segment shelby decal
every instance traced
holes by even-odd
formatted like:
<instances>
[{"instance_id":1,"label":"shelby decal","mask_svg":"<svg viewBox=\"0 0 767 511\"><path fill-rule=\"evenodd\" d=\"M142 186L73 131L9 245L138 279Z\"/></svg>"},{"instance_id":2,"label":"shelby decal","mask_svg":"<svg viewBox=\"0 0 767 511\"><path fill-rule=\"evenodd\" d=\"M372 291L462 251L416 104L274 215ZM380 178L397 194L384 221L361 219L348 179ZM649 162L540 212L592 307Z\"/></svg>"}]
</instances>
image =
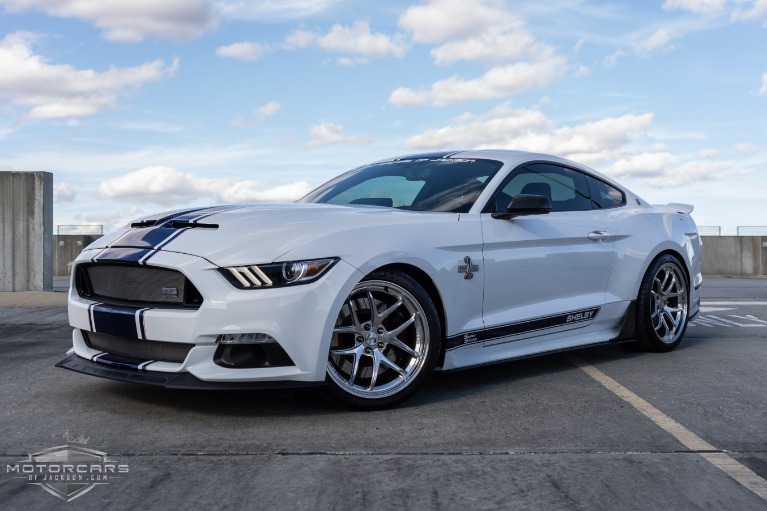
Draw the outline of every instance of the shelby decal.
<instances>
[{"instance_id":1,"label":"shelby decal","mask_svg":"<svg viewBox=\"0 0 767 511\"><path fill-rule=\"evenodd\" d=\"M599 314L600 306L587 309L527 320L468 333L463 333L453 336L447 337L445 341L446 349L449 350L468 345L502 338L522 335L577 323L592 321Z\"/></svg>"},{"instance_id":2,"label":"shelby decal","mask_svg":"<svg viewBox=\"0 0 767 511\"><path fill-rule=\"evenodd\" d=\"M593 309L585 311L574 314L567 315L566 323L576 322L591 319L595 316L594 315L598 309Z\"/></svg>"}]
</instances>

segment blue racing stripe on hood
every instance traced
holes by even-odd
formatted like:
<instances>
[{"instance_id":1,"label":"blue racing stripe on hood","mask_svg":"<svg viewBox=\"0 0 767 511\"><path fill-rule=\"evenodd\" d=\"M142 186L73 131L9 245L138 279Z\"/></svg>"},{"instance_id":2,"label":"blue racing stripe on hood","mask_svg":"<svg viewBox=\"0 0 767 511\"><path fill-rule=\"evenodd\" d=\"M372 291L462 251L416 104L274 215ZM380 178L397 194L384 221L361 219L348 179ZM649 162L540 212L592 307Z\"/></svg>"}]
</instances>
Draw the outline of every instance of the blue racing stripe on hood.
<instances>
[{"instance_id":1,"label":"blue racing stripe on hood","mask_svg":"<svg viewBox=\"0 0 767 511\"><path fill-rule=\"evenodd\" d=\"M195 222L221 212L240 208L242 206L215 206L217 207L201 208L179 212L157 219L153 225L142 227L135 227L111 243L109 247L122 247L156 249L184 228L173 228L173 222ZM97 259L102 259L100 254Z\"/></svg>"},{"instance_id":2,"label":"blue racing stripe on hood","mask_svg":"<svg viewBox=\"0 0 767 511\"><path fill-rule=\"evenodd\" d=\"M99 252L92 260L95 262L113 261L128 262L138 262L149 253L152 249L129 248L123 247L117 247L113 248L108 248Z\"/></svg>"}]
</instances>

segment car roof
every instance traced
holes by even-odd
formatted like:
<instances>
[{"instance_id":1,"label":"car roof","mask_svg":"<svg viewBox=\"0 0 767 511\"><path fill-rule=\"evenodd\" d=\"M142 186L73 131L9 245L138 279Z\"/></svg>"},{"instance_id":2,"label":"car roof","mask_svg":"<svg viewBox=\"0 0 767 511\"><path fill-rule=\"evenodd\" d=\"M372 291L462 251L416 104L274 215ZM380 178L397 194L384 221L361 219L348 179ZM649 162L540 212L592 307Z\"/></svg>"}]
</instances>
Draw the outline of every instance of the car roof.
<instances>
[{"instance_id":1,"label":"car roof","mask_svg":"<svg viewBox=\"0 0 767 511\"><path fill-rule=\"evenodd\" d=\"M458 159L489 159L502 162L505 167L515 167L526 162L543 161L558 163L575 168L599 178L625 191L625 187L611 178L587 166L565 158L549 154L515 150L487 149L479 149L475 150L460 150L427 152L410 154L387 159L382 161L392 161L416 159L439 159L443 158Z\"/></svg>"}]
</instances>

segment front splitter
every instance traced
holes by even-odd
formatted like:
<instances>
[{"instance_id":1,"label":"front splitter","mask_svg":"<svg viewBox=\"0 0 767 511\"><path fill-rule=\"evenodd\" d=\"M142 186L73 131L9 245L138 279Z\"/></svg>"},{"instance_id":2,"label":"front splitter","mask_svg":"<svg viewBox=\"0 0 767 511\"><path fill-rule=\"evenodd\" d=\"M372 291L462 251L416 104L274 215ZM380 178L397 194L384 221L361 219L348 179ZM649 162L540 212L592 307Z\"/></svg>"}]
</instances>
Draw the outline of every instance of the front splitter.
<instances>
[{"instance_id":1,"label":"front splitter","mask_svg":"<svg viewBox=\"0 0 767 511\"><path fill-rule=\"evenodd\" d=\"M56 366L76 372L89 375L113 380L157 386L174 389L207 390L261 390L306 388L322 386L325 382L279 381L249 382L213 382L200 380L188 372L178 373L166 373L154 372L108 366L74 355L70 355L56 364Z\"/></svg>"}]
</instances>

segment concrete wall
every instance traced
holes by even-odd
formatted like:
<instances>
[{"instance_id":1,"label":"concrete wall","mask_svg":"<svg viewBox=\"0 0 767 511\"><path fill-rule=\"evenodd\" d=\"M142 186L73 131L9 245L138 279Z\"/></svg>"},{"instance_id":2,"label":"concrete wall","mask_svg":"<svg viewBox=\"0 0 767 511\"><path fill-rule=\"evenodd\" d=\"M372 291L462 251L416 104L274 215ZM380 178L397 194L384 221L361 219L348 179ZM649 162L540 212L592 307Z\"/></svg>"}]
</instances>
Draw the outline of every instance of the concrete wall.
<instances>
[{"instance_id":1,"label":"concrete wall","mask_svg":"<svg viewBox=\"0 0 767 511\"><path fill-rule=\"evenodd\" d=\"M100 235L53 235L54 253L54 261L53 266L54 276L69 276L68 266L80 253L84 248L97 239L101 237Z\"/></svg>"},{"instance_id":2,"label":"concrete wall","mask_svg":"<svg viewBox=\"0 0 767 511\"><path fill-rule=\"evenodd\" d=\"M53 263L52 245L53 223L53 175L48 172L0 172L0 291L31 291L52 289Z\"/></svg>"},{"instance_id":3,"label":"concrete wall","mask_svg":"<svg viewBox=\"0 0 767 511\"><path fill-rule=\"evenodd\" d=\"M750 276L759 275L767 275L767 237L759 236L702 236L703 248L702 273L706 275Z\"/></svg>"}]
</instances>

